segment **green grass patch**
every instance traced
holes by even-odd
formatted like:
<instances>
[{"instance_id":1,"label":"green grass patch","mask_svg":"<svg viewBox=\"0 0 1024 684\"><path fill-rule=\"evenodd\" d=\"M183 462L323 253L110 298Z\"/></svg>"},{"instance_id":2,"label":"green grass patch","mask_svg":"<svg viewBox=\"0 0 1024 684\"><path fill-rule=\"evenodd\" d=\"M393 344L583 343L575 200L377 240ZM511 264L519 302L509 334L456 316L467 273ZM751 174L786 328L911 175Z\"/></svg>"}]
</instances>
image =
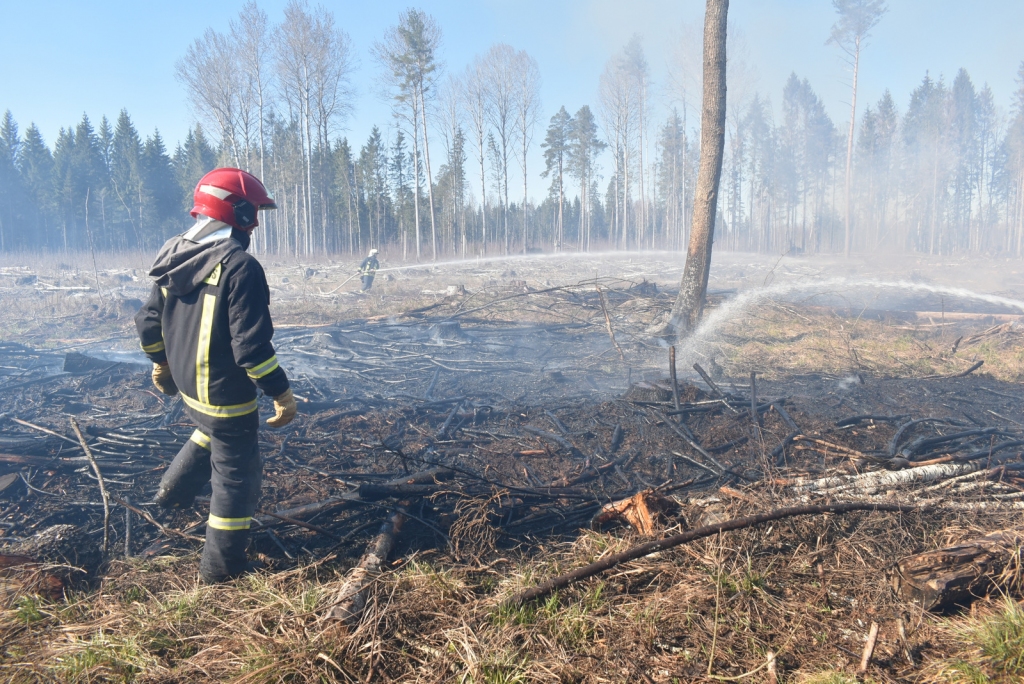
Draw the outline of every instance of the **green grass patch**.
<instances>
[{"instance_id":1,"label":"green grass patch","mask_svg":"<svg viewBox=\"0 0 1024 684\"><path fill-rule=\"evenodd\" d=\"M45 615L40 609L40 598L33 596L23 596L16 602L16 619L23 624L30 624L44 619Z\"/></svg>"},{"instance_id":2,"label":"green grass patch","mask_svg":"<svg viewBox=\"0 0 1024 684\"><path fill-rule=\"evenodd\" d=\"M1024 606L1007 597L998 611L990 615L974 620L967 626L959 630L962 637L980 651L983 665L997 673L1005 676L1024 677Z\"/></svg>"}]
</instances>

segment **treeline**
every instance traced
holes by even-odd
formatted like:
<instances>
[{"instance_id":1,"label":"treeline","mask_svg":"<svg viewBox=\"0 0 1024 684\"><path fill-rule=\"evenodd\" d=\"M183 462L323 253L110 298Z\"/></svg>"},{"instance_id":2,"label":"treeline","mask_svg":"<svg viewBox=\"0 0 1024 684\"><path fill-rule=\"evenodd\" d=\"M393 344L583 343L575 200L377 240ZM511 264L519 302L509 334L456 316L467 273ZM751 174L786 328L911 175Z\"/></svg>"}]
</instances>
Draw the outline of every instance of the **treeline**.
<instances>
[{"instance_id":1,"label":"treeline","mask_svg":"<svg viewBox=\"0 0 1024 684\"><path fill-rule=\"evenodd\" d=\"M950 83L926 75L910 96L908 109L901 113L888 90L864 112L855 138L851 228L853 249L863 251L886 249L934 254L981 253L1021 256L1024 236L1024 68L1022 64L1009 117L1001 116L989 86L977 88L962 68ZM768 102L757 96L731 117L723 179L720 239L728 248L778 253L843 251L845 135L840 134L808 82L793 74L784 88L777 123Z\"/></svg>"},{"instance_id":2,"label":"treeline","mask_svg":"<svg viewBox=\"0 0 1024 684\"><path fill-rule=\"evenodd\" d=\"M354 61L349 38L328 10L292 0L276 25L254 1L247 4L224 33L209 29L188 48L176 71L198 122L170 152L158 132L141 136L127 112L94 126L87 116L60 132L51 150L34 124L21 133L10 111L0 120L0 250L150 249L187 225L192 189L202 174L218 165L241 166L262 177L281 209L263 214L254 249L263 252L306 255L358 253L376 245L413 259L514 253L530 250L683 249L687 243L700 135L683 98L667 112L651 103L672 98L652 83L642 44L635 38L609 60L599 80L596 105L541 115L539 67L529 54L497 43L460 71L446 71L440 59L443 32L430 15L415 9L406 11L371 49L380 88L391 99L393 119L373 128L361 144L339 134L355 100L350 81ZM1021 255L1024 248L1024 65L1009 115L1001 115L988 86L978 89L962 69L950 84L925 76L902 113L888 92L859 116L851 179L851 235L854 250L892 249L934 253L982 252ZM777 112L768 98L732 89L717 233L718 247L773 253L835 252L844 250L846 140L809 83L793 75L785 85ZM700 73L682 62L673 68L673 82L694 81ZM529 182L540 169L547 187L532 201ZM543 152L544 169L528 167L537 144Z\"/></svg>"},{"instance_id":3,"label":"treeline","mask_svg":"<svg viewBox=\"0 0 1024 684\"><path fill-rule=\"evenodd\" d=\"M151 248L185 226L195 181L218 162L218 154L198 125L170 155L158 130L143 140L126 111L122 111L113 127L105 116L96 128L85 115L77 125L61 129L52 150L46 145L38 128L33 123L21 135L10 110L0 120L0 251L13 252L30 250L67 251L92 249L110 251Z\"/></svg>"}]
</instances>

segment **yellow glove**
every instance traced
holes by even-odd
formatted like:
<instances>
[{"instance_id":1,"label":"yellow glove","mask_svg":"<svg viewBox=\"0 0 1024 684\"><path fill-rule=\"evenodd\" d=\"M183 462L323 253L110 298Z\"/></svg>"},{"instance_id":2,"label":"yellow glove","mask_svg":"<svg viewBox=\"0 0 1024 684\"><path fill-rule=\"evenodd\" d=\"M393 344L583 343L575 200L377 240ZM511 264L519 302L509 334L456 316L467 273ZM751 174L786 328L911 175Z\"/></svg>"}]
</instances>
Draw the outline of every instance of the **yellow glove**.
<instances>
[{"instance_id":1,"label":"yellow glove","mask_svg":"<svg viewBox=\"0 0 1024 684\"><path fill-rule=\"evenodd\" d=\"M173 396L178 393L178 389L172 377L168 363L159 364L154 362L152 373L152 379L154 384L160 391L166 395Z\"/></svg>"},{"instance_id":2,"label":"yellow glove","mask_svg":"<svg viewBox=\"0 0 1024 684\"><path fill-rule=\"evenodd\" d=\"M271 418L267 420L267 425L271 427L277 428L285 426L293 420L297 412L297 405L291 390L289 389L282 394L277 396L273 399L275 411L275 415Z\"/></svg>"}]
</instances>

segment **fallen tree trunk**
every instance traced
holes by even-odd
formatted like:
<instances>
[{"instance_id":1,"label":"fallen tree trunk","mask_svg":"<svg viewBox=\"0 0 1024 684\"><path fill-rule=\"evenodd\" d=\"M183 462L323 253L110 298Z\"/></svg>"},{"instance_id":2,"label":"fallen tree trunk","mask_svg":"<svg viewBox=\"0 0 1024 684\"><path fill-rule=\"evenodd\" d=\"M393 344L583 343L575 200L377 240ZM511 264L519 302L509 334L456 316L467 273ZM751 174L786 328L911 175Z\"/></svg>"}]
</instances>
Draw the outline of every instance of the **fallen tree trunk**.
<instances>
[{"instance_id":1,"label":"fallen tree trunk","mask_svg":"<svg viewBox=\"0 0 1024 684\"><path fill-rule=\"evenodd\" d=\"M957 603L969 602L994 588L1012 591L1020 588L1020 574L1021 548L1024 543L1024 530L1003 530L947 547L907 557L900 561L892 579L894 589L903 599L918 602L924 610L932 610Z\"/></svg>"},{"instance_id":2,"label":"fallen tree trunk","mask_svg":"<svg viewBox=\"0 0 1024 684\"><path fill-rule=\"evenodd\" d=\"M828 513L844 513L854 511L877 511L904 512L925 510L918 506L863 502L849 502L821 505L807 505L783 508L765 513L737 518L697 528L673 536L639 545L620 553L607 556L598 561L547 581L517 594L506 601L506 605L514 606L536 599L581 580L594 576L620 564L696 540L724 532L741 529L790 517Z\"/></svg>"},{"instance_id":3,"label":"fallen tree trunk","mask_svg":"<svg viewBox=\"0 0 1024 684\"><path fill-rule=\"evenodd\" d=\"M857 475L835 476L812 480L798 478L789 483L795 491L803 493L816 492L824 493L853 492L860 494L873 494L880 489L915 483L933 482L973 472L981 469L986 465L979 461L963 463L952 463L931 465L897 471L874 471Z\"/></svg>"},{"instance_id":4,"label":"fallen tree trunk","mask_svg":"<svg viewBox=\"0 0 1024 684\"><path fill-rule=\"evenodd\" d=\"M379 574L391 551L404 523L405 517L404 512L398 511L391 515L382 526L377 536L370 544L358 564L351 569L335 601L326 614L325 619L339 620L350 626L356 625L366 605L366 591Z\"/></svg>"}]
</instances>

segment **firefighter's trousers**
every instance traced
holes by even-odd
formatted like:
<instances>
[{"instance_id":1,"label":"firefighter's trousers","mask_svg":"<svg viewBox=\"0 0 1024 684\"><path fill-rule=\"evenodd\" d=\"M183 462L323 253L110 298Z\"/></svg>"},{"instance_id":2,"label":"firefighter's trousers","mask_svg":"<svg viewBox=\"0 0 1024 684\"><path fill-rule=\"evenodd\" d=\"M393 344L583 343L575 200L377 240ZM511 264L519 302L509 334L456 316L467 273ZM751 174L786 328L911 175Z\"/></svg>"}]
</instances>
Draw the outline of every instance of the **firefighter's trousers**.
<instances>
[{"instance_id":1,"label":"firefighter's trousers","mask_svg":"<svg viewBox=\"0 0 1024 684\"><path fill-rule=\"evenodd\" d=\"M175 458L162 479L156 499L164 507L189 506L207 481L211 483L210 513L207 526L206 541L200 566L201 577L208 582L219 582L242 573L246 566L246 549L252 517L259 497L262 481L262 461L258 448L258 414L254 412L245 416L217 421L216 428L203 427L197 429Z\"/></svg>"},{"instance_id":2,"label":"firefighter's trousers","mask_svg":"<svg viewBox=\"0 0 1024 684\"><path fill-rule=\"evenodd\" d=\"M373 274L365 274L361 276L362 285L361 290L366 291L370 290L375 277Z\"/></svg>"}]
</instances>

